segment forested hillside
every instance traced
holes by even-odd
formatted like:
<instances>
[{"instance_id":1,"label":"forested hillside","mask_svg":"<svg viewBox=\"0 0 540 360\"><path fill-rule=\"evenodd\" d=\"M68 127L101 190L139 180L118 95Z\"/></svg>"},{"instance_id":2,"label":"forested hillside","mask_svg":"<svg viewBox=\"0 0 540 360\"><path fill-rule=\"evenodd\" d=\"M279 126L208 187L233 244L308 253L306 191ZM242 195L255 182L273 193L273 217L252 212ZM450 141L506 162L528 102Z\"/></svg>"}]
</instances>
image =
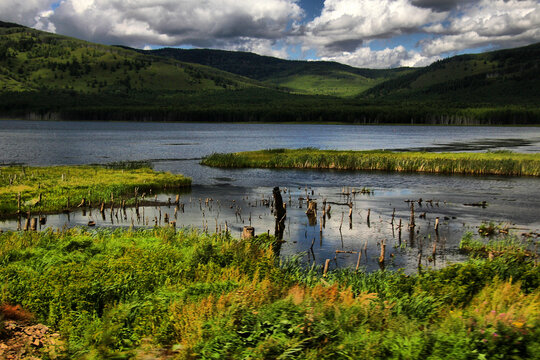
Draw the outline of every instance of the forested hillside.
<instances>
[{"instance_id":1,"label":"forested hillside","mask_svg":"<svg viewBox=\"0 0 540 360\"><path fill-rule=\"evenodd\" d=\"M245 53L208 50L161 49L149 53L123 47L102 45L36 30L15 24L0 22L0 116L4 118L83 120L170 121L272 121L276 122L307 121L312 122L438 124L540 124L539 65L540 45L476 55L464 55L440 61L426 68L377 70L361 69L330 62L291 61Z\"/></svg>"}]
</instances>

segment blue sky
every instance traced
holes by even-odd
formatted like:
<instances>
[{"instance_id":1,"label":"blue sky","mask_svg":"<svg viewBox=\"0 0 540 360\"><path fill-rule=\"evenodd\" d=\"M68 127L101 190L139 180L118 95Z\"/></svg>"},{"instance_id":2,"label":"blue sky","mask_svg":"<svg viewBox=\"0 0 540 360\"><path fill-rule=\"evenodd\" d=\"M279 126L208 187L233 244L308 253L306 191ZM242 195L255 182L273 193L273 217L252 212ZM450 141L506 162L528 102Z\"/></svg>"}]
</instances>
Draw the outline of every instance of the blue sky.
<instances>
[{"instance_id":1,"label":"blue sky","mask_svg":"<svg viewBox=\"0 0 540 360\"><path fill-rule=\"evenodd\" d=\"M315 59L336 61L358 67L385 68L401 66L423 66L439 59L457 54L520 46L540 42L540 0L266 0L262 1L244 0L150 0L125 1L97 0L27 0L20 2L0 0L0 20L17 22L31 27L100 43L124 45L140 48L177 47L198 47L247 51L289 59Z\"/></svg>"}]
</instances>

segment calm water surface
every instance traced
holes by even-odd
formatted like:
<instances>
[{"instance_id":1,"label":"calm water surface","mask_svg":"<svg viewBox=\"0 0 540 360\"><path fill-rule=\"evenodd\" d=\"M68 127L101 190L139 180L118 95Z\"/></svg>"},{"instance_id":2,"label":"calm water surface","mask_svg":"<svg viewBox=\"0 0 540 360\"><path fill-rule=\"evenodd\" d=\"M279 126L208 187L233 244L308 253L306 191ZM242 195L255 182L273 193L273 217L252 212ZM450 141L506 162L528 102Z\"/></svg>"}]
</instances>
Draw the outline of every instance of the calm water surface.
<instances>
[{"instance_id":1,"label":"calm water surface","mask_svg":"<svg viewBox=\"0 0 540 360\"><path fill-rule=\"evenodd\" d=\"M540 127L465 127L233 124L59 122L0 121L0 164L48 165L102 163L117 161L150 160L156 169L185 174L193 178L193 189L181 198L185 206L184 212L177 213L178 226L205 227L211 232L227 227L238 236L243 226L252 223L257 233L273 231L273 216L261 200L270 198L273 185L288 189L283 195L289 207L282 254L286 256L300 253L304 260L322 263L327 258L333 259L332 266L355 266L358 255L335 252L365 250L361 264L369 269L376 269L381 241L387 243L387 267L412 269L419 261L425 266L438 267L464 258L457 251L459 240L465 231L474 231L484 221L506 222L517 233L540 230L540 179L530 178L444 176L440 175L334 171L248 169L214 169L199 165L199 159L214 152L227 152L262 149L315 147L323 149L426 149L434 151L459 151L508 149L521 152L540 152ZM125 214L107 213L104 220L99 213L81 212L49 216L46 227L84 225L93 219L101 226L152 225L163 222L166 213L172 220L175 207L148 207L140 219L129 209ZM315 224L309 222L305 214L305 202L298 200L307 195L321 202L323 198L333 205L331 218L325 220L321 237L320 211ZM415 210L426 217L418 220L415 234L410 234L406 227L410 210L406 201L420 199L424 202ZM358 195L349 199L343 195L343 187L360 189L365 186L374 190L374 195ZM352 199L354 204L353 219L349 221L346 201ZM16 221L0 221L0 228L17 228ZM485 200L489 205L485 208L464 205ZM438 234L433 231L435 217L440 217L441 225ZM159 194L159 200L174 198L176 194ZM397 225L400 218L404 226L400 240ZM395 208L395 223L390 223ZM369 208L370 222L366 222ZM433 200L432 206L424 200Z\"/></svg>"}]
</instances>

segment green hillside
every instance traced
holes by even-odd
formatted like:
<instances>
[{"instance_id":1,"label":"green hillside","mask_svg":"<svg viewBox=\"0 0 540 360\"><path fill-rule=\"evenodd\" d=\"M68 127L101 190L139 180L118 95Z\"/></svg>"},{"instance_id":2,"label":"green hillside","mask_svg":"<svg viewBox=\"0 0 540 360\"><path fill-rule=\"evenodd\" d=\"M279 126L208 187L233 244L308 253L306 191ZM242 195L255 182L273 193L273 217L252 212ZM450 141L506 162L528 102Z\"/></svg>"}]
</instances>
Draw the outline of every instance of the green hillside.
<instances>
[{"instance_id":1,"label":"green hillside","mask_svg":"<svg viewBox=\"0 0 540 360\"><path fill-rule=\"evenodd\" d=\"M0 28L0 91L15 91L71 90L81 93L148 91L190 91L236 89L259 86L256 81L197 64L188 64L170 59L142 55L134 51L122 48L95 44L68 37L52 34L9 23L1 23Z\"/></svg>"},{"instance_id":2,"label":"green hillside","mask_svg":"<svg viewBox=\"0 0 540 360\"><path fill-rule=\"evenodd\" d=\"M393 69L361 69L334 62L316 61L298 61L286 60L244 52L238 52L208 49L188 49L165 48L154 50L137 50L142 53L176 59L181 61L206 65L273 85L295 93L328 95L341 97L354 96L386 80L394 78L400 75L409 73L414 70L405 68Z\"/></svg>"},{"instance_id":3,"label":"green hillside","mask_svg":"<svg viewBox=\"0 0 540 360\"><path fill-rule=\"evenodd\" d=\"M477 124L540 124L539 71L540 45L476 55L461 56L438 62L426 68L414 69L409 68L380 70L360 69L332 62L289 61L247 53L207 50L162 49L148 52L115 46L107 46L40 31L14 24L0 22L0 117L7 118L82 120L171 121L214 121L333 122L372 124L382 123Z\"/></svg>"},{"instance_id":4,"label":"green hillside","mask_svg":"<svg viewBox=\"0 0 540 360\"><path fill-rule=\"evenodd\" d=\"M370 97L397 100L416 98L426 101L442 101L446 103L467 104L525 104L538 105L540 101L540 43L524 47L497 51L479 54L461 55L436 62L429 66L377 85L368 90L363 96Z\"/></svg>"}]
</instances>

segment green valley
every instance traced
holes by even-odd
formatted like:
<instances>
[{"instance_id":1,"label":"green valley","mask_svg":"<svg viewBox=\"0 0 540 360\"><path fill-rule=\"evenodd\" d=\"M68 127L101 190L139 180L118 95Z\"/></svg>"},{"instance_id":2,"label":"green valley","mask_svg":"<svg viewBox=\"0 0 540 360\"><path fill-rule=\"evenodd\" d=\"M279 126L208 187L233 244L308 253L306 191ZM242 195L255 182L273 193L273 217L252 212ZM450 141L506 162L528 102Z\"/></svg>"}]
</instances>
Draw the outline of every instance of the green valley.
<instances>
[{"instance_id":1,"label":"green valley","mask_svg":"<svg viewBox=\"0 0 540 360\"><path fill-rule=\"evenodd\" d=\"M45 120L202 121L328 122L367 124L389 123L412 124L452 124L456 125L491 124L538 124L540 119L540 96L536 90L540 87L540 45L473 55L463 55L439 61L425 68L361 69L333 62L315 61L291 61L248 53L201 49L163 49L147 51L97 44L36 30L15 24L0 22L0 116L4 118L20 118Z\"/></svg>"}]
</instances>

